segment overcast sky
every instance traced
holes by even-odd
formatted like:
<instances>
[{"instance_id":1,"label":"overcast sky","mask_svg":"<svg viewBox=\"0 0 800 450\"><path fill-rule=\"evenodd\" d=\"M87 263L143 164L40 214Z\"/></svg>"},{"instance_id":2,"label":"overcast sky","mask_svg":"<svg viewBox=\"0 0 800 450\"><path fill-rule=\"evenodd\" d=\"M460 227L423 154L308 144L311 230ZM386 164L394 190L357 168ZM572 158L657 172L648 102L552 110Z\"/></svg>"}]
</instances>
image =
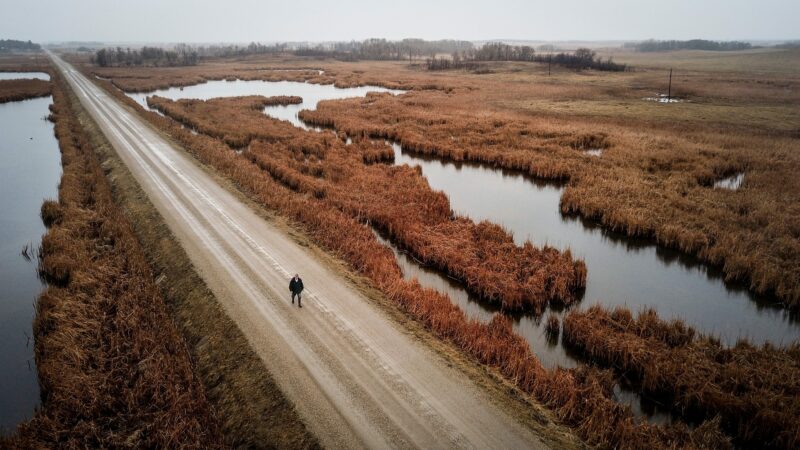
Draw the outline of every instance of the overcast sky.
<instances>
[{"instance_id":1,"label":"overcast sky","mask_svg":"<svg viewBox=\"0 0 800 450\"><path fill-rule=\"evenodd\" d=\"M213 42L358 40L370 37L400 38L417 37L429 39L452 38L469 40L502 39L559 40L629 40L650 38L663 39L800 39L800 0L549 0L487 0L478 2L470 0L282 0L0 0L0 38L29 39L40 42L80 40L154 42Z\"/></svg>"}]
</instances>

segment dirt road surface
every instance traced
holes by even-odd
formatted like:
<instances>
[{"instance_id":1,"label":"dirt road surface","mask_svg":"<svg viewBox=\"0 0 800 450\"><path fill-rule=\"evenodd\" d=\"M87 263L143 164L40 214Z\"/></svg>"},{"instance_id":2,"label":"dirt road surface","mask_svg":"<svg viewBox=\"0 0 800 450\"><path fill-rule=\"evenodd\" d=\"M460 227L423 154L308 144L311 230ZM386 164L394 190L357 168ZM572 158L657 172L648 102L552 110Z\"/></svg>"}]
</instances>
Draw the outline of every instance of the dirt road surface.
<instances>
[{"instance_id":1,"label":"dirt road surface","mask_svg":"<svg viewBox=\"0 0 800 450\"><path fill-rule=\"evenodd\" d=\"M483 390L400 327L339 274L316 259L311 252L265 220L219 184L182 150L174 147L132 111L123 106L55 55L53 60L187 252L196 269L244 334L323 446L330 448L538 448L545 447L532 432L494 405ZM302 310L290 305L287 281L294 272L301 272L306 288Z\"/></svg>"}]
</instances>

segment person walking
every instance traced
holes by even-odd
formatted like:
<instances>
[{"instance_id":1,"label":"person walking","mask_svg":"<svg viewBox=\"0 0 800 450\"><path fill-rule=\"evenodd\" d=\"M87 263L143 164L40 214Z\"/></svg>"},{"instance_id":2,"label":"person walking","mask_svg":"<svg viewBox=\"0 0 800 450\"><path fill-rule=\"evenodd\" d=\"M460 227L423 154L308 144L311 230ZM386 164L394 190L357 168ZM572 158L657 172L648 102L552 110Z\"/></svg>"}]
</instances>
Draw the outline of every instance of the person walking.
<instances>
[{"instance_id":1,"label":"person walking","mask_svg":"<svg viewBox=\"0 0 800 450\"><path fill-rule=\"evenodd\" d=\"M289 284L289 289L291 293L292 300L292 304L294 304L295 295L298 301L298 307L302 308L301 298L301 294L304 288L302 280L297 273L291 280Z\"/></svg>"}]
</instances>

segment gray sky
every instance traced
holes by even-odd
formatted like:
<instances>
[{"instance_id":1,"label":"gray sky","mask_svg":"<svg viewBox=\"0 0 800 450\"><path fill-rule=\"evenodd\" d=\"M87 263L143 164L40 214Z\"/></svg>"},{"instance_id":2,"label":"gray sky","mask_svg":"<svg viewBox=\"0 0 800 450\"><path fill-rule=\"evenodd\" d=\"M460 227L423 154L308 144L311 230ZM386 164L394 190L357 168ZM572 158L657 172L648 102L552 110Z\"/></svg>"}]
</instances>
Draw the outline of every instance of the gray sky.
<instances>
[{"instance_id":1,"label":"gray sky","mask_svg":"<svg viewBox=\"0 0 800 450\"><path fill-rule=\"evenodd\" d=\"M560 0L538 1L512 0L394 0L390 2L377 0L283 0L0 0L0 38L30 39L38 42L80 40L156 42L213 42L358 40L370 37L397 39L408 37L478 40L498 38L544 40L629 40L650 38L663 39L799 39L800 0Z\"/></svg>"}]
</instances>

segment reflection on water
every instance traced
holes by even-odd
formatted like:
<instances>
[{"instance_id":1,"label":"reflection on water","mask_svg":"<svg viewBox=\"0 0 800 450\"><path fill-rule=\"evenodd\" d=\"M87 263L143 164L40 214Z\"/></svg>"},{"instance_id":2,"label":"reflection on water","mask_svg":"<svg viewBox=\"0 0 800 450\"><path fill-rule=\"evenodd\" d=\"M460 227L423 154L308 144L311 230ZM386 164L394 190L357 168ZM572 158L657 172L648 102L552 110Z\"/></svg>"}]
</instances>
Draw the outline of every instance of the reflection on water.
<instances>
[{"instance_id":1,"label":"reflection on water","mask_svg":"<svg viewBox=\"0 0 800 450\"><path fill-rule=\"evenodd\" d=\"M42 72L0 72L0 80L25 79L32 79L49 80L50 78L49 74Z\"/></svg>"},{"instance_id":2,"label":"reflection on water","mask_svg":"<svg viewBox=\"0 0 800 450\"><path fill-rule=\"evenodd\" d=\"M395 94L400 94L406 91L389 89L376 86L364 86L348 88L338 88L332 85L313 84L304 82L282 81L277 82L256 80L252 81L237 80L233 81L219 80L180 88L176 87L145 93L131 93L127 94L147 109L146 97L155 95L175 100L188 98L205 100L210 98L256 95L260 95L268 97L286 95L300 96L304 101L300 104L280 106L268 106L263 110L267 115L282 120L286 120L303 129L320 131L319 127L309 127L300 120L298 116L299 112L304 109L312 110L317 108L318 101L356 97L364 97L369 92L387 92Z\"/></svg>"},{"instance_id":3,"label":"reflection on water","mask_svg":"<svg viewBox=\"0 0 800 450\"><path fill-rule=\"evenodd\" d=\"M34 301L44 287L37 277L35 254L29 262L21 255L24 245L36 249L45 230L38 213L44 198L57 198L57 187L61 172L60 155L51 124L43 119L49 112L50 96L25 101L0 104L0 212L0 311L0 430L9 431L20 422L30 417L39 402L39 389L33 350L32 321L34 314Z\"/></svg>"},{"instance_id":4,"label":"reflection on water","mask_svg":"<svg viewBox=\"0 0 800 450\"><path fill-rule=\"evenodd\" d=\"M730 346L740 338L747 338L756 343L768 341L778 344L796 342L800 336L800 324L785 310L770 306L768 301L757 297L741 287L726 285L719 272L682 253L654 245L649 240L638 240L608 232L577 217L566 217L560 213L559 202L564 186L533 181L522 175L474 165L450 163L413 156L394 144L396 164L421 165L423 174L434 189L442 190L448 195L453 209L477 221L488 220L501 224L513 233L515 241L520 245L527 239L538 245L548 245L563 249L570 249L574 256L585 259L588 271L587 288L579 308L598 303L611 307L622 305L637 311L644 307L655 308L663 318L681 318L701 332L715 335ZM536 327L543 333L544 323Z\"/></svg>"}]
</instances>

